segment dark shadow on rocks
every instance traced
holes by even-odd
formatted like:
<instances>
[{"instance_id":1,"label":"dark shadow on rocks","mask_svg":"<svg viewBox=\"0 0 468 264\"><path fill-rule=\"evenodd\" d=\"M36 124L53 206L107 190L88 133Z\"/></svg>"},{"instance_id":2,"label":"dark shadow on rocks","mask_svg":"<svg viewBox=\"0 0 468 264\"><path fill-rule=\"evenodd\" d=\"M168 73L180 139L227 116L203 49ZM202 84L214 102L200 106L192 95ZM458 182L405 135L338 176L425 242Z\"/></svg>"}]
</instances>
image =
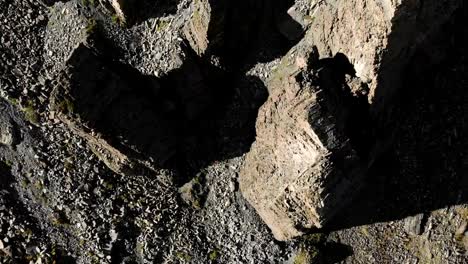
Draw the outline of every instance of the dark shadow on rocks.
<instances>
[{"instance_id":1,"label":"dark shadow on rocks","mask_svg":"<svg viewBox=\"0 0 468 264\"><path fill-rule=\"evenodd\" d=\"M163 17L176 13L178 4L182 1L180 0L117 0L120 8L125 15L126 19L125 24L128 28L129 27L139 24L148 20L149 19ZM111 1L105 1L101 3L103 3L107 10L112 10L112 12L116 12L112 6ZM91 0L85 0L81 2L86 6L92 5ZM98 0L93 1L95 7L97 5Z\"/></svg>"},{"instance_id":2,"label":"dark shadow on rocks","mask_svg":"<svg viewBox=\"0 0 468 264\"><path fill-rule=\"evenodd\" d=\"M301 25L288 15L287 11L294 4L294 0L279 1L257 0L242 0L238 1L218 0L209 0L211 8L211 17L208 29L208 35L209 45L206 52L206 57L215 56L221 58L221 61L228 70L237 71L241 71L249 68L259 62L268 62L282 56L301 39L303 32Z\"/></svg>"},{"instance_id":3,"label":"dark shadow on rocks","mask_svg":"<svg viewBox=\"0 0 468 264\"><path fill-rule=\"evenodd\" d=\"M367 101L367 86L356 78L356 71L345 54L338 53L332 58L322 59L312 65L312 71L317 72L318 80L317 84L320 88L320 92L323 96L319 103L323 109L334 117L337 130L343 132L350 141L352 148L357 151L358 156L364 161L367 160L373 139L373 134L369 111L369 105Z\"/></svg>"},{"instance_id":4,"label":"dark shadow on rocks","mask_svg":"<svg viewBox=\"0 0 468 264\"><path fill-rule=\"evenodd\" d=\"M177 123L174 133L176 140L176 152L173 158L168 162L169 167L178 172L181 178L176 181L181 185L197 174L198 171L214 162L239 156L248 151L255 138L255 122L258 110L265 100L268 94L262 81L256 77L226 72L210 64L208 60L196 56L190 49L186 51L191 57L186 59L182 67L171 72L160 80L163 88L161 94L163 98L170 98L168 106L170 107L169 118Z\"/></svg>"},{"instance_id":5,"label":"dark shadow on rocks","mask_svg":"<svg viewBox=\"0 0 468 264\"><path fill-rule=\"evenodd\" d=\"M258 109L265 101L268 95L265 85L258 77L245 75L245 70L259 61L268 61L285 54L298 40L291 41L282 36L276 27L275 19L291 19L285 11L294 1L287 1L287 4L271 4L267 1L221 1L210 3L215 7L212 12L210 30L215 27L218 34L222 34L222 41L218 42L217 37L210 33L209 38L211 45L205 54L200 57L187 45L183 46L185 57L182 66L161 77L146 76L129 66L117 61L120 51L107 41L98 37L93 43L97 51L86 51L83 46L69 61L69 68L71 79L70 95L73 100L73 115L88 127L102 134L109 143L127 156L139 159L149 159L155 168L166 168L175 170L180 178L175 180L181 185L186 182L201 169L214 162L239 156L248 151L255 138L255 125ZM222 66L212 64L212 56L217 56L223 62ZM61 102L63 110L67 110L67 102ZM268 40L259 36L272 35ZM219 22L217 26L211 26Z\"/></svg>"},{"instance_id":6,"label":"dark shadow on rocks","mask_svg":"<svg viewBox=\"0 0 468 264\"><path fill-rule=\"evenodd\" d=\"M191 50L193 60L198 62L208 90L212 101L207 100L196 103L196 108L204 108L208 114L204 114L198 119L191 122L183 129L180 144L185 146L178 154L174 160L176 165L172 167L183 171L182 175L189 178L193 176L201 169L214 162L240 156L247 152L255 139L255 126L258 110L268 97L268 93L263 81L257 77L248 75L245 72L258 62L268 62L284 55L299 41L303 34L302 27L287 14L287 10L295 3L291 0L274 3L267 1L254 1L250 0L234 1L223 1L208 0L211 10L208 31L208 47L200 58ZM218 58L222 65L213 66L211 58ZM184 71L176 70L184 76L193 71ZM285 25L286 29L281 32L278 28L280 24ZM181 184L188 179L181 179Z\"/></svg>"},{"instance_id":7,"label":"dark shadow on rocks","mask_svg":"<svg viewBox=\"0 0 468 264\"><path fill-rule=\"evenodd\" d=\"M326 264L331 264L340 263L350 256L353 255L354 251L353 251L352 247L351 247L347 245L335 242L326 242L325 244L320 246L319 249L321 253L322 258L321 259L321 263Z\"/></svg>"},{"instance_id":8,"label":"dark shadow on rocks","mask_svg":"<svg viewBox=\"0 0 468 264\"><path fill-rule=\"evenodd\" d=\"M178 4L182 1L180 0L161 0L157 1L153 0L136 0L138 1L133 0L131 4L135 6L131 12L133 17L129 22L132 24L139 24L151 18L163 17L172 14L176 13Z\"/></svg>"},{"instance_id":9,"label":"dark shadow on rocks","mask_svg":"<svg viewBox=\"0 0 468 264\"><path fill-rule=\"evenodd\" d=\"M349 207L328 224L328 229L335 230L380 222L398 220L414 215L468 202L468 142L464 137L468 132L468 53L466 49L468 42L467 18L468 10L466 5L455 13L452 20L428 37L424 43L420 43L419 47L403 69L403 86L392 103L395 106L384 110L392 114L384 116L385 121L380 120L379 137L393 139L393 145L385 154L377 160L370 170L360 193ZM390 51L395 46L398 39L390 38Z\"/></svg>"},{"instance_id":10,"label":"dark shadow on rocks","mask_svg":"<svg viewBox=\"0 0 468 264\"><path fill-rule=\"evenodd\" d=\"M66 76L68 84L55 94L55 107L70 116L85 128L90 128L102 135L108 143L128 157L151 161L155 167L173 169L181 175L194 175L201 168L215 161L229 158L239 155L248 150L255 134L254 125L257 110L266 98L266 90L261 81L254 77L232 76L196 56L190 49L186 49L186 59L181 67L160 78L146 76L129 66L111 59L111 56L96 53L87 47L81 46L74 53L68 63ZM227 135L219 134L223 129L227 134L236 131L236 140L229 140L230 147L220 144L220 140L227 140ZM236 111L230 115L231 120L226 119L228 109ZM65 93L63 98L57 94ZM186 179L179 179L182 184Z\"/></svg>"},{"instance_id":11,"label":"dark shadow on rocks","mask_svg":"<svg viewBox=\"0 0 468 264\"><path fill-rule=\"evenodd\" d=\"M135 255L136 251L137 239L140 233L139 229L134 222L135 222L135 216L124 215L123 219L127 219L117 225L116 230L118 234L117 240L113 243L112 248L110 253L111 257L111 264L128 263L138 263Z\"/></svg>"}]
</instances>

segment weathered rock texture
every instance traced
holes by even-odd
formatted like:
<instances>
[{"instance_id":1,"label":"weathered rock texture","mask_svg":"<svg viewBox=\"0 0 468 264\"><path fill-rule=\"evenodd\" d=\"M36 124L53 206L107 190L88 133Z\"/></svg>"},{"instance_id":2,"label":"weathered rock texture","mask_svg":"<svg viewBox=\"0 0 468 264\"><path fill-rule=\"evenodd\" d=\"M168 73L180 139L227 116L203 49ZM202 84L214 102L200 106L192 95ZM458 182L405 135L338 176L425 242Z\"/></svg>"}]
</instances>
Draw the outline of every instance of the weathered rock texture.
<instances>
[{"instance_id":1,"label":"weathered rock texture","mask_svg":"<svg viewBox=\"0 0 468 264\"><path fill-rule=\"evenodd\" d=\"M0 126L0 263L430 263L467 263L468 239L468 165L468 88L468 0L438 34L420 42L447 17L459 1L414 1L208 0L134 0L136 13L130 14L135 23L119 24L109 0L0 0L0 97ZM395 131L393 150L373 164L356 199L341 209L359 188L376 146L369 108L383 106L376 98L397 90L398 86L383 86L397 79L406 55L412 59L405 70L404 95L395 114L401 114L389 131ZM317 230L289 243L276 243L267 227L241 194L240 189L281 240L303 233L309 227L326 225L326 235ZM271 94L258 119L258 138L241 172L246 152L254 140L258 108L267 98L265 83ZM167 169L137 172L139 168L158 168L173 155L175 163ZM57 3L49 9L40 2ZM312 28L297 47L307 28ZM119 174L110 171L99 158ZM236 185L240 173L241 189Z\"/></svg>"},{"instance_id":2,"label":"weathered rock texture","mask_svg":"<svg viewBox=\"0 0 468 264\"><path fill-rule=\"evenodd\" d=\"M211 7L208 1L195 1L192 6L192 12L190 18L183 28L183 32L185 37L193 49L200 55L204 53L208 47L208 31L211 15Z\"/></svg>"},{"instance_id":3,"label":"weathered rock texture","mask_svg":"<svg viewBox=\"0 0 468 264\"><path fill-rule=\"evenodd\" d=\"M10 146L14 143L15 139L15 133L13 125L6 117L2 116L0 116L0 145L3 145Z\"/></svg>"},{"instance_id":4,"label":"weathered rock texture","mask_svg":"<svg viewBox=\"0 0 468 264\"><path fill-rule=\"evenodd\" d=\"M437 31L451 16L457 7L461 6L463 1L457 0L430 1L408 0L378 0L324 1L318 0L315 5L312 15L314 19L310 30L305 37L306 41L317 47L321 57L326 58L334 55L339 52L345 54L355 67L357 76L370 85L369 100L379 109L383 109L401 85L403 69L419 44L431 34Z\"/></svg>"},{"instance_id":5,"label":"weathered rock texture","mask_svg":"<svg viewBox=\"0 0 468 264\"><path fill-rule=\"evenodd\" d=\"M241 190L246 198L256 209L278 240L287 240L302 234L309 228L324 226L354 194L361 184L365 170L378 149L383 147L377 144L372 148L374 139L365 132L353 129L369 122L360 123L369 113L365 106L350 97L350 93L356 93L356 86L369 88L368 101L372 103L375 114L386 108L383 99L389 100L399 88L403 69L418 44L439 28L451 15L462 1L379 1L356 0L352 1L316 1L313 16L314 20L304 39L286 56L268 84L270 97L260 110L256 125L257 133L256 141L247 155L240 177ZM318 61L306 55L316 47Z\"/></svg>"}]
</instances>

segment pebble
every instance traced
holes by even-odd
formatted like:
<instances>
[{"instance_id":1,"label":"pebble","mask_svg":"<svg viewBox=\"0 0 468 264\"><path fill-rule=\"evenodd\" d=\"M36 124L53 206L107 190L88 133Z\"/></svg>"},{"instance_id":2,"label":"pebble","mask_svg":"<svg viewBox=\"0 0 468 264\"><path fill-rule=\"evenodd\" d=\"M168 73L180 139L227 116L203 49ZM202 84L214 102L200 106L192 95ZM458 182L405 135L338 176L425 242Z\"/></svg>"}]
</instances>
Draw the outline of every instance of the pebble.
<instances>
[{"instance_id":1,"label":"pebble","mask_svg":"<svg viewBox=\"0 0 468 264\"><path fill-rule=\"evenodd\" d=\"M231 192L235 192L236 188L235 183L232 181L230 181L229 184L229 191Z\"/></svg>"}]
</instances>

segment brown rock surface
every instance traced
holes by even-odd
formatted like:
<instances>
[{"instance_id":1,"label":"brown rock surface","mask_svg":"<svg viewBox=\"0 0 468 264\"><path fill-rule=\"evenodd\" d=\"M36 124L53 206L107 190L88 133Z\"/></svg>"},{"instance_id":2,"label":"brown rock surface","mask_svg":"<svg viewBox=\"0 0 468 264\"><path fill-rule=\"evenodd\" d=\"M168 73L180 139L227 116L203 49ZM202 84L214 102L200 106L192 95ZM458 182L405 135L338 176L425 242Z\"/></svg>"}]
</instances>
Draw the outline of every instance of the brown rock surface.
<instances>
[{"instance_id":1,"label":"brown rock surface","mask_svg":"<svg viewBox=\"0 0 468 264\"><path fill-rule=\"evenodd\" d=\"M403 69L407 64L409 59L420 43L437 30L451 17L456 8L461 6L463 1L456 0L432 1L423 1L405 0L401 1L389 0L354 0L350 1L317 1L312 13L313 22L305 38L310 43L317 46L320 56L324 58L332 56L339 52L345 54L355 67L356 75L370 86L369 101L376 102L375 107L381 109L386 105L401 85Z\"/></svg>"},{"instance_id":2,"label":"brown rock surface","mask_svg":"<svg viewBox=\"0 0 468 264\"><path fill-rule=\"evenodd\" d=\"M310 73L307 63L310 59L307 53L310 48L302 47L290 52L282 62L268 86L270 90L270 97L260 110L257 122L257 138L246 158L240 177L240 187L247 200L255 207L262 218L272 230L277 240L286 240L303 234L304 230L314 227L322 227L337 211L353 190L358 189L362 175L363 167L356 152L352 147L348 138L340 127L336 125L338 118L343 118L344 112L333 105L322 104L328 94L319 88L319 74Z\"/></svg>"},{"instance_id":3,"label":"brown rock surface","mask_svg":"<svg viewBox=\"0 0 468 264\"><path fill-rule=\"evenodd\" d=\"M192 7L193 8L190 20L188 22L183 28L183 32L185 37L190 44L193 49L200 55L204 53L208 46L208 30L211 17L211 7L208 1L195 1Z\"/></svg>"},{"instance_id":4,"label":"brown rock surface","mask_svg":"<svg viewBox=\"0 0 468 264\"><path fill-rule=\"evenodd\" d=\"M313 13L313 21L304 39L285 56L267 86L271 96L260 110L256 126L257 138L246 158L240 177L241 190L248 201L252 204L278 240L287 240L302 234L308 229L323 226L349 201L360 187L365 170L384 147L372 138L372 127L363 127L369 114L367 103L358 103L350 94L368 94L355 91L363 87L369 87L368 101L372 103L372 110L378 113L386 108L384 101L389 101L401 85L403 69L418 45L440 27L460 5L461 1L377 1L356 0L352 1L316 1ZM311 58L307 56L315 48L314 56L321 60ZM358 131L357 126L366 131Z\"/></svg>"}]
</instances>

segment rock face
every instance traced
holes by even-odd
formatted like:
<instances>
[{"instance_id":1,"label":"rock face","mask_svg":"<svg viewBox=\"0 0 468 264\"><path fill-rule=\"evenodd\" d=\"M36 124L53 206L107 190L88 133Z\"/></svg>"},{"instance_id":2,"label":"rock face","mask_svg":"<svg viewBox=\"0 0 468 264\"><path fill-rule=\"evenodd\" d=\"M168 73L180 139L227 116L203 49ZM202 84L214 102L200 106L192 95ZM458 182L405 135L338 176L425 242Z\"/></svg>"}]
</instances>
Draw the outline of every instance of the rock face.
<instances>
[{"instance_id":1,"label":"rock face","mask_svg":"<svg viewBox=\"0 0 468 264\"><path fill-rule=\"evenodd\" d=\"M272 230L276 240L286 240L303 234L304 230L314 227L322 227L337 211L353 190L357 190L363 175L364 167L345 132L348 128L343 125L352 109L338 108L348 103L339 98L340 94L322 90L321 84L331 91L342 89L342 84L325 85L336 76L336 69L322 68L320 72L314 72L307 63L313 56L306 53L312 49L305 47L296 47L282 62L273 79L269 82L270 97L260 110L257 122L257 134L256 141L247 155L240 177L240 187L246 199L255 207L262 218ZM326 76L326 71L335 71L330 76ZM333 97L337 97L339 101L333 101Z\"/></svg>"},{"instance_id":2,"label":"rock face","mask_svg":"<svg viewBox=\"0 0 468 264\"><path fill-rule=\"evenodd\" d=\"M426 39L429 35L437 31L452 15L455 10L460 7L463 1L457 0L432 1L406 0L399 1L393 0L353 0L349 1L315 1L315 6L312 13L313 21L310 30L305 37L308 42L316 46L321 57L326 58L334 55L339 52L345 54L355 67L357 76L370 85L369 99L379 110L384 108L401 85L402 72L409 59L420 43Z\"/></svg>"},{"instance_id":3,"label":"rock face","mask_svg":"<svg viewBox=\"0 0 468 264\"><path fill-rule=\"evenodd\" d=\"M0 98L0 130L0 263L378 263L466 263L468 247L468 142L462 137L468 133L468 0L452 17L451 13L461 1L383 0L240 0L0 0ZM388 138L385 133L392 133L392 150L377 158ZM389 106L396 106L390 117L392 126L387 125L380 110L390 111ZM402 102L388 103L400 89ZM276 244L271 229L278 240L298 239Z\"/></svg>"},{"instance_id":4,"label":"rock face","mask_svg":"<svg viewBox=\"0 0 468 264\"><path fill-rule=\"evenodd\" d=\"M382 110L388 111L383 101L389 101L395 94L400 86L402 71L417 45L438 29L460 5L461 1L379 1L356 0L352 1L316 1L313 13L313 22L303 40L286 55L267 86L271 96L260 110L256 125L257 138L246 158L240 177L240 185L244 196L252 204L278 240L287 240L302 234L308 229L315 227L323 227L356 192L360 186L367 167L384 146L376 143L371 127L364 127L372 123L366 121L372 113L382 115ZM355 95L368 93L368 97L363 100Z\"/></svg>"}]
</instances>

